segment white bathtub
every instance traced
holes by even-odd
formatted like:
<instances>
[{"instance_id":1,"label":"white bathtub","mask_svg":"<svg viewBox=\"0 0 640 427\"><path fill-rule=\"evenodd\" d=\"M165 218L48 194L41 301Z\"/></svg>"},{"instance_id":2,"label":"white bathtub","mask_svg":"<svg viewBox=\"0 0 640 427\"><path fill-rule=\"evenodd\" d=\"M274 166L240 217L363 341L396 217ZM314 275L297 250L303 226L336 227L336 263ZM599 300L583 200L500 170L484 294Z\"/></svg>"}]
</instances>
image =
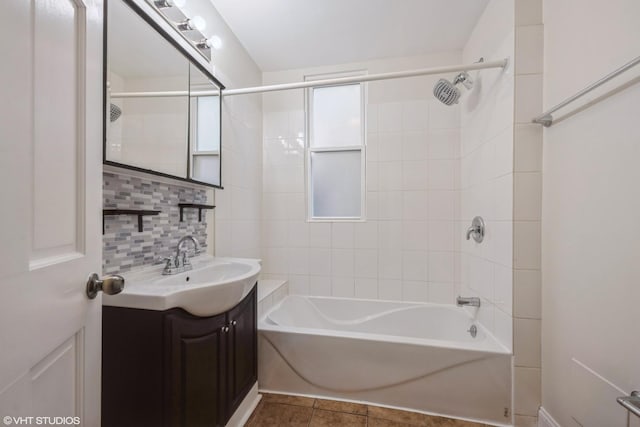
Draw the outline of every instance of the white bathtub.
<instances>
[{"instance_id":1,"label":"white bathtub","mask_svg":"<svg viewBox=\"0 0 640 427\"><path fill-rule=\"evenodd\" d=\"M468 331L475 322L465 310L454 306L420 303L407 303L318 297L288 296L259 320L259 386L262 391L299 394L370 403L501 425L511 425L511 382L510 353L478 324L475 339Z\"/></svg>"}]
</instances>

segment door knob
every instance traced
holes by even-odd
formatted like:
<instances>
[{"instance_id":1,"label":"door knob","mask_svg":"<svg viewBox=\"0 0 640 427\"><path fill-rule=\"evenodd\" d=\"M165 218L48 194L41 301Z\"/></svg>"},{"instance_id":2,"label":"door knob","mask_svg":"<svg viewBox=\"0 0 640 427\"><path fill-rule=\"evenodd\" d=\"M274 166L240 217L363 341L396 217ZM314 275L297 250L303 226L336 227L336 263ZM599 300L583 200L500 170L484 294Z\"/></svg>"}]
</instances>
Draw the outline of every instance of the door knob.
<instances>
[{"instance_id":1,"label":"door knob","mask_svg":"<svg viewBox=\"0 0 640 427\"><path fill-rule=\"evenodd\" d=\"M125 283L125 279L119 275L111 275L101 279L99 277L95 272L88 277L86 288L86 293L89 299L95 299L100 290L109 295L114 295L119 293L123 290Z\"/></svg>"}]
</instances>

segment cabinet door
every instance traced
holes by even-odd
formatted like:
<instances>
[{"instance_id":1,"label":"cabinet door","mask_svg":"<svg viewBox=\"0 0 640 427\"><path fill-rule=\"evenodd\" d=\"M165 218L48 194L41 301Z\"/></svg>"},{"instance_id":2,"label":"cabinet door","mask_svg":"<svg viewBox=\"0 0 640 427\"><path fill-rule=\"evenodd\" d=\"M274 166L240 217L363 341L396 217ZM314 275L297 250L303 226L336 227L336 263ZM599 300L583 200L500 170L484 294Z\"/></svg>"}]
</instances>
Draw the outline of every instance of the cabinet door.
<instances>
[{"instance_id":1,"label":"cabinet door","mask_svg":"<svg viewBox=\"0 0 640 427\"><path fill-rule=\"evenodd\" d=\"M230 328L229 355L228 361L229 365L229 388L228 395L230 399L228 418L235 411L253 385L257 380L257 333L256 286L253 291L237 306L231 310L228 314Z\"/></svg>"},{"instance_id":2,"label":"cabinet door","mask_svg":"<svg viewBox=\"0 0 640 427\"><path fill-rule=\"evenodd\" d=\"M208 427L224 425L226 403L224 397L227 393L226 386L227 369L226 364L227 342L228 331L225 316L221 315L209 318L197 318L181 311L166 316L167 353L168 357L165 398L168 403L166 416L170 426L181 427Z\"/></svg>"}]
</instances>

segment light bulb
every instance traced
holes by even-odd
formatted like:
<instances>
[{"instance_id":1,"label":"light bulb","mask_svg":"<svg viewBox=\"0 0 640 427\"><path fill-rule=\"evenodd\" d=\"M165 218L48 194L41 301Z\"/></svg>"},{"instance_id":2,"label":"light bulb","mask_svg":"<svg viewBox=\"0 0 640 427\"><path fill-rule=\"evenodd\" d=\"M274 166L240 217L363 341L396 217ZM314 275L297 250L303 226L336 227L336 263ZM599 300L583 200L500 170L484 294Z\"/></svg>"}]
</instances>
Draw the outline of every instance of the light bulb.
<instances>
[{"instance_id":1,"label":"light bulb","mask_svg":"<svg viewBox=\"0 0 640 427\"><path fill-rule=\"evenodd\" d=\"M222 42L221 38L216 35L214 35L206 41L208 46L217 50L221 48L223 43Z\"/></svg>"},{"instance_id":2,"label":"light bulb","mask_svg":"<svg viewBox=\"0 0 640 427\"><path fill-rule=\"evenodd\" d=\"M189 20L190 26L195 29L201 32L205 29L207 25L205 19L200 16L195 16Z\"/></svg>"}]
</instances>

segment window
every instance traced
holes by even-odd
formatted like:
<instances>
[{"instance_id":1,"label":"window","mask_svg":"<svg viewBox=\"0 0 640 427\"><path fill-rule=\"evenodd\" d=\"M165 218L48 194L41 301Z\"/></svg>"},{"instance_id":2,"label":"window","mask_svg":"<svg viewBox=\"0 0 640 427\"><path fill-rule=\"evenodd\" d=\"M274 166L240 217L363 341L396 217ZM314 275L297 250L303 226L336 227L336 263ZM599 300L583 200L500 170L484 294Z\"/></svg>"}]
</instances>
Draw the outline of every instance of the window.
<instances>
[{"instance_id":1,"label":"window","mask_svg":"<svg viewBox=\"0 0 640 427\"><path fill-rule=\"evenodd\" d=\"M192 112L191 116L194 123L192 127L191 150L191 162L192 168L191 177L196 180L209 183L220 184L220 101L218 96L197 96L192 98Z\"/></svg>"},{"instance_id":2,"label":"window","mask_svg":"<svg viewBox=\"0 0 640 427\"><path fill-rule=\"evenodd\" d=\"M365 168L364 117L364 84L356 83L334 86L316 87L308 90L307 114L309 134L307 152L308 211L310 220L359 220L364 218ZM313 79L336 77L324 75Z\"/></svg>"}]
</instances>

